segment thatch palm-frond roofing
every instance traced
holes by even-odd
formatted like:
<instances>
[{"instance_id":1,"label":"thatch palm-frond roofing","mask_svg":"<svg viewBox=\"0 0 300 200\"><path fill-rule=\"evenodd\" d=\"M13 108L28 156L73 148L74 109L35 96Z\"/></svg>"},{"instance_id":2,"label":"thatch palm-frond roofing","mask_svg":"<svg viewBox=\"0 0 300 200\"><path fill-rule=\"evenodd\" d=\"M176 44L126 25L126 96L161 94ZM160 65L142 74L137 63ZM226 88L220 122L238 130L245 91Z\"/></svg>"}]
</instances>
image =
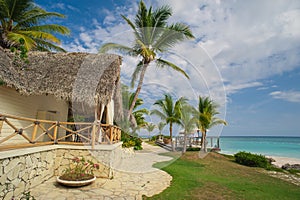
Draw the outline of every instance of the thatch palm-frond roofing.
<instances>
[{"instance_id":1,"label":"thatch palm-frond roofing","mask_svg":"<svg viewBox=\"0 0 300 200\"><path fill-rule=\"evenodd\" d=\"M0 48L0 80L4 81L7 86L14 88L20 93L24 95L53 95L57 98L69 101L86 103L91 106L95 105L95 101L106 105L113 97L119 104L120 94L120 73L121 57L116 55L108 54L69 53L32 52L27 53L29 62L27 65L24 61L20 61L19 57L8 51Z\"/></svg>"}]
</instances>

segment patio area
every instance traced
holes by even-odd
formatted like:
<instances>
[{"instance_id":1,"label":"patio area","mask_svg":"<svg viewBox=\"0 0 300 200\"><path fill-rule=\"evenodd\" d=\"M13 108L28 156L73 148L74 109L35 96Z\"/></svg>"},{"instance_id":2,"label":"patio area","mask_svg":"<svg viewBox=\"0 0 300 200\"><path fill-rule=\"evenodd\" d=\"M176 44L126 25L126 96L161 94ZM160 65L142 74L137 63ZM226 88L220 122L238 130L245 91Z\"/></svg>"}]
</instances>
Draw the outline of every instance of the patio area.
<instances>
[{"instance_id":1,"label":"patio area","mask_svg":"<svg viewBox=\"0 0 300 200\"><path fill-rule=\"evenodd\" d=\"M31 194L38 200L47 199L64 200L95 199L99 200L103 199L107 200L112 199L121 199L125 200L134 199L142 199L142 195L152 196L161 192L169 186L172 178L169 174L156 168L151 167L154 163L171 160L172 158L170 157L158 155L159 153L168 152L160 147L150 145L143 143L144 150L135 153L135 155L125 159L120 159L116 166L112 179L104 178L99 178L91 185L79 188L67 188L56 183L56 178L53 177L31 190Z\"/></svg>"}]
</instances>

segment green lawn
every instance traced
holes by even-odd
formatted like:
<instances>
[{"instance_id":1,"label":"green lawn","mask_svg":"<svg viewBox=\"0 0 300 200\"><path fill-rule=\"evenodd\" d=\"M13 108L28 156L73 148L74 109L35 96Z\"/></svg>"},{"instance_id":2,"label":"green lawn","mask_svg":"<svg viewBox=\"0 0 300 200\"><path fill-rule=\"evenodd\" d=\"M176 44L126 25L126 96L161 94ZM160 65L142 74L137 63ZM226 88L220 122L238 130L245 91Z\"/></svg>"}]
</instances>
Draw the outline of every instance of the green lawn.
<instances>
[{"instance_id":1,"label":"green lawn","mask_svg":"<svg viewBox=\"0 0 300 200\"><path fill-rule=\"evenodd\" d=\"M169 165L165 163L157 163L156 167L166 166L161 169L170 174L173 178L171 186L161 193L152 197L146 197L143 199L181 200L215 199L238 199L269 200L278 199L282 200L287 199L295 200L300 199L300 187L265 174L263 169L251 168L234 163L232 158L226 157L215 153L211 153L203 159L198 159L197 154L199 152L188 152L184 155Z\"/></svg>"}]
</instances>

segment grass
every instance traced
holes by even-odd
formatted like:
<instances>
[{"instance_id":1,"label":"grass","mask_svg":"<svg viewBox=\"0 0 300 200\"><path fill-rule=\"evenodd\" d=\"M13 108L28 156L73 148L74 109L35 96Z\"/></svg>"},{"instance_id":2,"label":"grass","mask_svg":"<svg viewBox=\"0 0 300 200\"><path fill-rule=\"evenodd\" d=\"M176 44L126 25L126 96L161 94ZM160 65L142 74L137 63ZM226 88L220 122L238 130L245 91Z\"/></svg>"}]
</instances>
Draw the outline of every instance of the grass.
<instances>
[{"instance_id":1,"label":"grass","mask_svg":"<svg viewBox=\"0 0 300 200\"><path fill-rule=\"evenodd\" d=\"M168 172L173 178L171 186L159 194L152 197L144 197L144 199L159 199L163 200L168 199L184 200L213 199L244 199L248 200L273 199L278 199L282 200L287 199L300 199L300 187L276 178L267 175L263 169L247 167L234 163L232 157L226 157L216 153L211 153L203 159L199 159L197 152L187 152L185 155L167 165L167 163L158 163L154 166L160 168L163 166L162 170Z\"/></svg>"}]
</instances>

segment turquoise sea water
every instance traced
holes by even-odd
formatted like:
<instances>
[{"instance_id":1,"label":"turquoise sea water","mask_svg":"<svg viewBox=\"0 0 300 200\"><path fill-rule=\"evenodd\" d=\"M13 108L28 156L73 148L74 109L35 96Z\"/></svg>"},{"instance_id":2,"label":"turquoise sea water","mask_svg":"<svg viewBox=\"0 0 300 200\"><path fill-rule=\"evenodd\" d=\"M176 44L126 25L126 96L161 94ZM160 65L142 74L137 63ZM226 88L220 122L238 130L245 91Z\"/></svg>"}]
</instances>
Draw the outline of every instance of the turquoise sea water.
<instances>
[{"instance_id":1,"label":"turquoise sea water","mask_svg":"<svg viewBox=\"0 0 300 200\"><path fill-rule=\"evenodd\" d=\"M228 154L234 154L240 151L245 151L258 154L262 154L268 156L276 156L285 157L296 158L300 159L300 137L220 137L220 143L221 153Z\"/></svg>"}]
</instances>

